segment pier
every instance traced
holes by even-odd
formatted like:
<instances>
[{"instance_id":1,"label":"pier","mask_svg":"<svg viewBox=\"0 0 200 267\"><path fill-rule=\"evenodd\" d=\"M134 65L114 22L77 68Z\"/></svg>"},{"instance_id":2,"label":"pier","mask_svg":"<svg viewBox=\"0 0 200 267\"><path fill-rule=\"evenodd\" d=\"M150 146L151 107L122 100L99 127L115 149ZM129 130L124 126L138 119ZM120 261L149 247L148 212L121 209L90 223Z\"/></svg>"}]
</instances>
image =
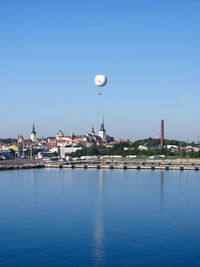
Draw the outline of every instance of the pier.
<instances>
[{"instance_id":1,"label":"pier","mask_svg":"<svg viewBox=\"0 0 200 267\"><path fill-rule=\"evenodd\" d=\"M48 162L48 163L41 160L31 159L18 159L14 160L0 161L0 170L17 170L22 169L43 168L78 169L100 169L121 170L119 169L126 170L149 170L154 171L159 170L163 170L167 171L171 170L188 171L186 170L200 171L200 160L194 160L190 159L186 160L165 160L159 161L161 160L133 161L84 161L86 160L78 161L72 161L63 163L63 162L56 161Z\"/></svg>"},{"instance_id":2,"label":"pier","mask_svg":"<svg viewBox=\"0 0 200 267\"><path fill-rule=\"evenodd\" d=\"M46 163L45 166L47 168L62 168L75 169L73 168L80 169L108 169L113 170L113 169L134 170L167 170L165 171L174 170L181 170L179 171L190 170L199 171L200 169L200 161L188 162L183 161L183 162L170 161L166 162L154 161L148 161L144 162L140 161L135 162L111 161L105 162L107 161L97 162L89 161L85 162L83 161L81 162L76 162L60 163L54 162L56 163Z\"/></svg>"},{"instance_id":3,"label":"pier","mask_svg":"<svg viewBox=\"0 0 200 267\"><path fill-rule=\"evenodd\" d=\"M42 160L30 159L16 159L12 160L6 160L0 161L0 171L7 170L16 170L27 169L40 168L44 168L45 166Z\"/></svg>"}]
</instances>

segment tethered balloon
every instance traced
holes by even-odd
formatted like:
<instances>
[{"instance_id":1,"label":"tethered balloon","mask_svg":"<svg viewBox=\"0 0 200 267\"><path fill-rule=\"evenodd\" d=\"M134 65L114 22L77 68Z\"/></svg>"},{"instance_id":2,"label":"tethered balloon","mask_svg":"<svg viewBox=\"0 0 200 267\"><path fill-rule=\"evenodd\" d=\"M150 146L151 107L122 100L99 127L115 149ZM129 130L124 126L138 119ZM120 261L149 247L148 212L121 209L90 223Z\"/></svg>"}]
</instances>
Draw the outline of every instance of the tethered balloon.
<instances>
[{"instance_id":1,"label":"tethered balloon","mask_svg":"<svg viewBox=\"0 0 200 267\"><path fill-rule=\"evenodd\" d=\"M97 75L94 80L96 86L101 87L105 86L107 82L107 79L105 75Z\"/></svg>"},{"instance_id":2,"label":"tethered balloon","mask_svg":"<svg viewBox=\"0 0 200 267\"><path fill-rule=\"evenodd\" d=\"M107 81L107 79L105 75L98 75L96 76L95 77L94 82L97 87L102 87L106 85ZM102 95L102 92L99 92L98 95Z\"/></svg>"}]
</instances>

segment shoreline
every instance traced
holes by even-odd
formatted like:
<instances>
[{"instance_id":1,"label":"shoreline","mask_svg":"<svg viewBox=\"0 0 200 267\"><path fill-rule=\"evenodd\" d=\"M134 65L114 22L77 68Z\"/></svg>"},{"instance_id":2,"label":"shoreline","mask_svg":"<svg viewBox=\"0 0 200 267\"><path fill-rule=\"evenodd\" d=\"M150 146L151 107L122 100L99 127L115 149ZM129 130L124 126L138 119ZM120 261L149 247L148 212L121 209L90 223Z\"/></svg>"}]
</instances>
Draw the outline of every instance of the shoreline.
<instances>
[{"instance_id":1,"label":"shoreline","mask_svg":"<svg viewBox=\"0 0 200 267\"><path fill-rule=\"evenodd\" d=\"M121 170L119 169L128 170L167 170L165 171L172 170L178 170L182 171L187 170L200 171L200 159L180 159L150 160L146 161L142 160L137 160L133 161L133 160L124 161L120 160L110 161L73 161L65 163L59 162L57 161L49 163L46 163L41 160L24 160L20 159L18 160L11 160L0 162L0 171L7 170L35 169L38 168L48 168L81 169L108 169L112 170L114 169Z\"/></svg>"}]
</instances>

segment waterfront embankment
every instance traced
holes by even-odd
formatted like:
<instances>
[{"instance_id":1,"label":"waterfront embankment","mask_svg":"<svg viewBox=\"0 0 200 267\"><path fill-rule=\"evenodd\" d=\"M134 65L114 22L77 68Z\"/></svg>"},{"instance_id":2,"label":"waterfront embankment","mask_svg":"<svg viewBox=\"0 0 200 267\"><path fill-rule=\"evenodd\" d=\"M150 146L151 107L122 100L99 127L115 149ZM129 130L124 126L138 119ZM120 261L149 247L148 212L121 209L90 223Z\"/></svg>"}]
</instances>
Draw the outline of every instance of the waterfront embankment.
<instances>
[{"instance_id":1,"label":"waterfront embankment","mask_svg":"<svg viewBox=\"0 0 200 267\"><path fill-rule=\"evenodd\" d=\"M45 167L48 168L71 168L94 169L122 169L126 170L130 169L135 170L143 170L141 169L148 170L182 170L180 171L187 170L192 170L199 171L200 169L200 159L168 159L164 160L134 160L136 161L131 160L127 161L114 160L104 161L106 160L96 161L77 161L64 163L56 162L49 163L45 163Z\"/></svg>"},{"instance_id":2,"label":"waterfront embankment","mask_svg":"<svg viewBox=\"0 0 200 267\"><path fill-rule=\"evenodd\" d=\"M65 162L54 161L50 162L45 162L40 159L16 159L14 160L0 161L0 170L14 170L21 169L44 168L66 168L71 169L75 168L80 169L108 169L139 170L181 170L181 171L185 170L189 170L200 171L200 159L175 159L153 160L127 160L129 161L121 160L81 160Z\"/></svg>"},{"instance_id":3,"label":"waterfront embankment","mask_svg":"<svg viewBox=\"0 0 200 267\"><path fill-rule=\"evenodd\" d=\"M24 169L41 168L45 167L45 166L42 160L38 159L14 159L12 160L6 160L0 161L0 170L11 170Z\"/></svg>"}]
</instances>

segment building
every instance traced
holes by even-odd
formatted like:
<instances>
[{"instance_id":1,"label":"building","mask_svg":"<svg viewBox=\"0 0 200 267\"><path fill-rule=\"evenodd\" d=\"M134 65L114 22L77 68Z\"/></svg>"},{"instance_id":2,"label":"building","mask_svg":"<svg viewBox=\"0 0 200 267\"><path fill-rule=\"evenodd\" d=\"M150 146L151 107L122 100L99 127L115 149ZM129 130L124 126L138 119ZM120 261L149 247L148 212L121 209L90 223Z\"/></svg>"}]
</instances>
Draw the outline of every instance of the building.
<instances>
[{"instance_id":1,"label":"building","mask_svg":"<svg viewBox=\"0 0 200 267\"><path fill-rule=\"evenodd\" d=\"M76 146L67 146L65 147L61 147L60 149L60 153L62 157L65 157L65 154L69 154L77 151L78 150L82 150L82 147Z\"/></svg>"},{"instance_id":2,"label":"building","mask_svg":"<svg viewBox=\"0 0 200 267\"><path fill-rule=\"evenodd\" d=\"M36 142L37 141L35 127L33 123L33 128L31 133L30 138L32 141L32 142Z\"/></svg>"},{"instance_id":3,"label":"building","mask_svg":"<svg viewBox=\"0 0 200 267\"><path fill-rule=\"evenodd\" d=\"M24 139L25 138L21 135L22 136L18 136L18 144L19 144L23 143Z\"/></svg>"},{"instance_id":4,"label":"building","mask_svg":"<svg viewBox=\"0 0 200 267\"><path fill-rule=\"evenodd\" d=\"M166 145L167 149L176 150L178 149L178 146L176 145L167 145L167 147Z\"/></svg>"},{"instance_id":5,"label":"building","mask_svg":"<svg viewBox=\"0 0 200 267\"><path fill-rule=\"evenodd\" d=\"M146 145L139 145L138 148L138 150L142 151L143 150L147 151L148 150L148 146Z\"/></svg>"},{"instance_id":6,"label":"building","mask_svg":"<svg viewBox=\"0 0 200 267\"><path fill-rule=\"evenodd\" d=\"M58 140L62 140L63 136L64 138L64 134L61 130L57 133L56 138Z\"/></svg>"},{"instance_id":7,"label":"building","mask_svg":"<svg viewBox=\"0 0 200 267\"><path fill-rule=\"evenodd\" d=\"M47 144L51 144L56 145L57 141L55 137L48 137L47 140Z\"/></svg>"},{"instance_id":8,"label":"building","mask_svg":"<svg viewBox=\"0 0 200 267\"><path fill-rule=\"evenodd\" d=\"M120 139L120 141L118 142L123 143L131 143L130 139L125 139L127 140Z\"/></svg>"},{"instance_id":9,"label":"building","mask_svg":"<svg viewBox=\"0 0 200 267\"><path fill-rule=\"evenodd\" d=\"M140 145L138 146L138 150L142 151L143 150L147 151L148 150L159 150L160 148L160 146L158 145L151 146L148 144L143 144L145 145Z\"/></svg>"},{"instance_id":10,"label":"building","mask_svg":"<svg viewBox=\"0 0 200 267\"><path fill-rule=\"evenodd\" d=\"M85 136L76 136L75 138L74 136L73 142L76 143L82 143L87 141L87 137Z\"/></svg>"},{"instance_id":11,"label":"building","mask_svg":"<svg viewBox=\"0 0 200 267\"><path fill-rule=\"evenodd\" d=\"M92 128L91 135L94 136L95 136L94 126L92 126Z\"/></svg>"},{"instance_id":12,"label":"building","mask_svg":"<svg viewBox=\"0 0 200 267\"><path fill-rule=\"evenodd\" d=\"M99 137L101 137L102 141L102 142L106 142L106 131L104 126L104 122L103 113L102 115L102 119L101 126L99 132Z\"/></svg>"},{"instance_id":13,"label":"building","mask_svg":"<svg viewBox=\"0 0 200 267\"><path fill-rule=\"evenodd\" d=\"M106 135L106 140L108 143L116 141L113 139L115 138L109 135Z\"/></svg>"}]
</instances>

